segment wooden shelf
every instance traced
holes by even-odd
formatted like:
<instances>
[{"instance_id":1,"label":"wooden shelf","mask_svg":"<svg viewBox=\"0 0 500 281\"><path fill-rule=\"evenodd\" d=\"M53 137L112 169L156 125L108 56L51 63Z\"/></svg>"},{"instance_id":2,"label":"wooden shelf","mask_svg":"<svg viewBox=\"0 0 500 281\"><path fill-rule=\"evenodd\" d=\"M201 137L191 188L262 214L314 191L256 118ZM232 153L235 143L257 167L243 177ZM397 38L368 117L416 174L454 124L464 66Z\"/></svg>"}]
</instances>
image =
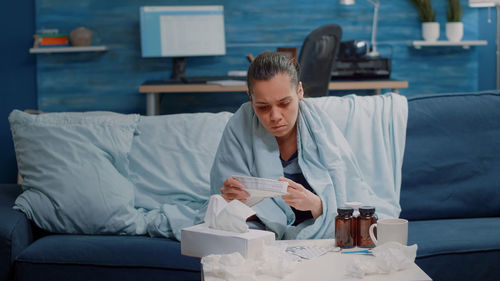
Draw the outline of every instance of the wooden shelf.
<instances>
[{"instance_id":1,"label":"wooden shelf","mask_svg":"<svg viewBox=\"0 0 500 281\"><path fill-rule=\"evenodd\" d=\"M79 52L95 52L106 51L108 50L107 46L83 46L81 47L75 46L71 47L51 47L35 48L31 48L29 49L29 53L35 54L46 53L60 53Z\"/></svg>"},{"instance_id":2,"label":"wooden shelf","mask_svg":"<svg viewBox=\"0 0 500 281\"><path fill-rule=\"evenodd\" d=\"M451 46L459 46L464 48L465 49L469 49L471 45L472 46L487 45L487 41L485 40L469 40L464 41L455 42L447 41L413 41L412 44L416 49L420 49L423 47L432 47Z\"/></svg>"}]
</instances>

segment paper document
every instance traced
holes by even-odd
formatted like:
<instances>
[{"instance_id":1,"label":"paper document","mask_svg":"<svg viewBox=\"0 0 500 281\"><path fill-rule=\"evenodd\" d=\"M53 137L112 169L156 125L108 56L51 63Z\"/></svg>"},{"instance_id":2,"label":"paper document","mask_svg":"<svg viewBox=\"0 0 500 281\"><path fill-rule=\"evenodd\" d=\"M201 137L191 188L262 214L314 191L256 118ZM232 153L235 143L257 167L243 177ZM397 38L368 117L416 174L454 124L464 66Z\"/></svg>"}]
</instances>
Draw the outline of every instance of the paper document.
<instances>
[{"instance_id":1,"label":"paper document","mask_svg":"<svg viewBox=\"0 0 500 281\"><path fill-rule=\"evenodd\" d=\"M250 193L250 197L247 200L246 204L251 207L258 203L264 199L269 197L273 197L280 196L287 194L287 189L288 183L284 181L280 181L262 178L245 176L232 176L243 184L245 190Z\"/></svg>"},{"instance_id":2,"label":"paper document","mask_svg":"<svg viewBox=\"0 0 500 281\"><path fill-rule=\"evenodd\" d=\"M301 246L294 246L286 248L286 252L293 255L297 256L303 259L313 259L317 257L321 256L328 252L328 249L322 248L313 247Z\"/></svg>"}]
</instances>

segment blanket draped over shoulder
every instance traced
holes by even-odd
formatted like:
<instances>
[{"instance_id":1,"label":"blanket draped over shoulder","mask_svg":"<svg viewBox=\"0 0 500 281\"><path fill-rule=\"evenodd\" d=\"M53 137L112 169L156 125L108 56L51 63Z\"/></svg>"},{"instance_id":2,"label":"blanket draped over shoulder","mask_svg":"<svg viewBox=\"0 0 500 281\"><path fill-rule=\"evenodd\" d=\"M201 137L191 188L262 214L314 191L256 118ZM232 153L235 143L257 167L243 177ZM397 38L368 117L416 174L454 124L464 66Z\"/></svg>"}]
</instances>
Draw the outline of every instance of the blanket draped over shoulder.
<instances>
[{"instance_id":1,"label":"blanket draped over shoulder","mask_svg":"<svg viewBox=\"0 0 500 281\"><path fill-rule=\"evenodd\" d=\"M401 171L404 149L407 118L407 103L405 97L395 94L386 94L377 96L367 97L350 96L339 98L305 98L300 103L297 124L298 162L305 178L322 201L323 214L315 220L308 220L296 226L291 226L295 218L293 211L280 197L268 198L253 207L259 219L265 224L266 228L276 233L278 239L299 239L332 238L334 234L334 219L337 214L337 207L343 206L345 202L358 201L366 205L375 206L379 218L398 217L400 212L399 200L401 181ZM261 125L250 103L245 103L231 118L226 127L217 152L211 172L211 194L218 194L225 179L234 175L242 175L276 179L283 175L283 169L280 161L278 144L274 136Z\"/></svg>"}]
</instances>

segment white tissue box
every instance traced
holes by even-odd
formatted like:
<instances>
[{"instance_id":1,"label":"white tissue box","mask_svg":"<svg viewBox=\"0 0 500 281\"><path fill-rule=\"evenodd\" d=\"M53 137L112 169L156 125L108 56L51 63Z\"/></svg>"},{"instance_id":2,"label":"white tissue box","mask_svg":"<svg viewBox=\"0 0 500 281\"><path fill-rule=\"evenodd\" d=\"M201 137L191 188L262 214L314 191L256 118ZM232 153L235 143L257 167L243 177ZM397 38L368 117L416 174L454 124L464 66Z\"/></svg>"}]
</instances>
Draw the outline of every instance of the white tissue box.
<instances>
[{"instance_id":1,"label":"white tissue box","mask_svg":"<svg viewBox=\"0 0 500 281\"><path fill-rule=\"evenodd\" d=\"M264 244L271 243L275 240L275 233L268 231L249 229L249 231L244 233L240 233L214 229L209 228L206 223L185 228L181 230L181 251L182 255L197 257L201 257L213 254L227 254L235 252L239 252L244 258L255 258L261 250Z\"/></svg>"}]
</instances>

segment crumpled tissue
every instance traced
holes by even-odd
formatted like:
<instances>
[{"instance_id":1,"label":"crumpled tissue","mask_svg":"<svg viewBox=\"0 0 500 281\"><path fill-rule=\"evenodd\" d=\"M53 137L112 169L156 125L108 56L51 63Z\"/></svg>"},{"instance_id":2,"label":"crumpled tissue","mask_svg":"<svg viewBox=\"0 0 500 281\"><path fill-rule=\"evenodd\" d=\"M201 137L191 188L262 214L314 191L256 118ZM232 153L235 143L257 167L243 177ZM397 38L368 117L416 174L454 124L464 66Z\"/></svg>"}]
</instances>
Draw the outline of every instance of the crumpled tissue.
<instances>
[{"instance_id":1,"label":"crumpled tissue","mask_svg":"<svg viewBox=\"0 0 500 281\"><path fill-rule=\"evenodd\" d=\"M347 275L358 278L362 278L366 275L375 274L388 274L392 272L399 271L410 267L414 262L418 246L415 244L408 247L396 242L389 242L382 245L375 247L372 251L374 258L367 259L354 258L352 262L346 267Z\"/></svg>"},{"instance_id":2,"label":"crumpled tissue","mask_svg":"<svg viewBox=\"0 0 500 281\"><path fill-rule=\"evenodd\" d=\"M216 278L220 280L257 281L259 275L270 276L275 277L280 279L293 272L298 262L289 258L289 256L285 251L286 247L282 247L274 245L265 245L259 255L253 258L245 259L242 255L237 252L229 254L219 255L210 255L206 256L201 259L205 279Z\"/></svg>"},{"instance_id":3,"label":"crumpled tissue","mask_svg":"<svg viewBox=\"0 0 500 281\"><path fill-rule=\"evenodd\" d=\"M244 232L248 232L249 228L245 220L250 216L254 215L256 213L249 207L238 200L233 200L227 204L226 200L220 195L212 195L210 198L204 220L208 225L209 228L242 233Z\"/></svg>"}]
</instances>

